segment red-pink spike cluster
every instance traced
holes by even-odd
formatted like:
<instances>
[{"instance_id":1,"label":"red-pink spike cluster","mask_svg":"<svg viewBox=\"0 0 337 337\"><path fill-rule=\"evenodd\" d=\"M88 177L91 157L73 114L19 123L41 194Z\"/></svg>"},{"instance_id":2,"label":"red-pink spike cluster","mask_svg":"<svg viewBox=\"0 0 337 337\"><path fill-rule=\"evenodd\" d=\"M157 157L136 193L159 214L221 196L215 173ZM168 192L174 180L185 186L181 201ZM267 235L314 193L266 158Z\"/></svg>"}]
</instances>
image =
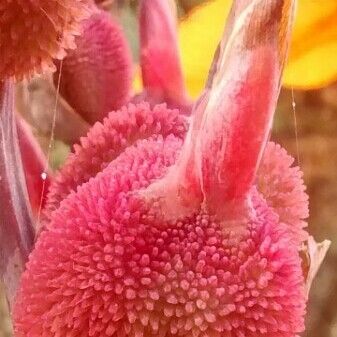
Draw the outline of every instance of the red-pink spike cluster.
<instances>
[{"instance_id":1,"label":"red-pink spike cluster","mask_svg":"<svg viewBox=\"0 0 337 337\"><path fill-rule=\"evenodd\" d=\"M309 216L308 201L308 197L304 183L302 178L303 174L297 165L292 167L294 160L280 145L270 142L266 147L265 152L260 165L257 180L258 189L267 201L268 206L272 207L279 216L279 221L283 223L287 226L288 235L292 235L293 240L295 244L299 245L308 238L308 234L304 229L307 225L305 219Z\"/></svg>"},{"instance_id":2,"label":"red-pink spike cluster","mask_svg":"<svg viewBox=\"0 0 337 337\"><path fill-rule=\"evenodd\" d=\"M75 48L74 36L79 34L80 22L89 15L89 7L92 5L91 0L56 0L52 1L48 0L1 0L0 5L0 79L14 77L19 80L26 76L30 76L36 73L40 73L46 70L54 68L53 59L62 59L65 55L65 50Z\"/></svg>"},{"instance_id":3,"label":"red-pink spike cluster","mask_svg":"<svg viewBox=\"0 0 337 337\"><path fill-rule=\"evenodd\" d=\"M60 85L60 92L71 106L88 122L93 124L98 120L102 120L110 111L118 109L128 101L130 93L132 77L132 63L131 54L122 30L118 23L107 13L96 9L96 12L88 19L83 22L82 29L82 34L75 40L77 48L69 53L62 63L58 63L58 71L54 76L54 82L57 87L59 79L59 72L61 72Z\"/></svg>"},{"instance_id":4,"label":"red-pink spike cluster","mask_svg":"<svg viewBox=\"0 0 337 337\"><path fill-rule=\"evenodd\" d=\"M47 204L44 212L45 218L49 221L52 212L59 207L60 202L71 192L76 191L76 187L84 183L108 166L108 164L116 158L128 147L132 145L138 140L147 138L156 135L161 135L165 137L171 134L180 138L184 138L187 128L187 122L185 118L180 115L178 110L168 110L165 104L158 105L151 109L148 103L142 103L137 105L131 104L121 108L118 112L112 111L102 123L96 123L90 130L87 136L82 138L80 145L74 145L74 153L70 154L68 159L54 179L54 183L51 185ZM48 225L46 221L44 225Z\"/></svg>"},{"instance_id":5,"label":"red-pink spike cluster","mask_svg":"<svg viewBox=\"0 0 337 337\"><path fill-rule=\"evenodd\" d=\"M228 223L224 222L226 215L218 217L201 204L182 218L169 219L160 207L160 200L144 201L143 194L152 183L159 180L173 169L181 150L185 131L184 124L176 112L162 106L151 110L147 105L135 106L131 105L106 119L103 124L97 124L66 164L67 168L58 177L52 191L69 196L57 201L47 230L42 232L23 276L14 311L15 337L38 336L44 337L59 336L170 337L174 336L213 337L294 337L303 330L306 297L304 293L304 283L298 249L303 237L296 235L302 231L304 213L286 203L285 197L288 192L303 211L307 206L300 172L290 166L292 162L282 149L272 144L267 147L257 185L250 189L250 206L244 218ZM268 182L270 190L264 186ZM79 171L69 169L78 167Z\"/></svg>"}]
</instances>

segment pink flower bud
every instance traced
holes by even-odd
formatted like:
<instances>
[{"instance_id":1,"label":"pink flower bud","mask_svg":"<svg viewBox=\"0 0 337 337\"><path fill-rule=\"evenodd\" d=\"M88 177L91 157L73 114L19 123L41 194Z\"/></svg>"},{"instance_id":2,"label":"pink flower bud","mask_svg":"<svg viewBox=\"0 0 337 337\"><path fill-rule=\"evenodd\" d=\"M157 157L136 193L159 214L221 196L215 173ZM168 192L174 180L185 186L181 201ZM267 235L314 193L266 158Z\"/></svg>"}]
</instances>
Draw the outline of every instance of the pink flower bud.
<instances>
[{"instance_id":1,"label":"pink flower bud","mask_svg":"<svg viewBox=\"0 0 337 337\"><path fill-rule=\"evenodd\" d=\"M140 98L145 99L153 104L165 102L171 107L187 109L189 112L191 103L188 98L185 86L180 60L177 38L176 6L174 0L161 1L163 0L142 0L140 3L140 43L141 53L140 58L144 91Z\"/></svg>"},{"instance_id":2,"label":"pink flower bud","mask_svg":"<svg viewBox=\"0 0 337 337\"><path fill-rule=\"evenodd\" d=\"M61 73L61 82L60 91L63 96L74 109L88 122L92 124L99 120L101 120L111 111L119 108L126 103L129 98L131 86L132 70L132 64L131 55L125 38L121 28L117 22L107 13L103 11L97 10L91 17L83 22L82 33L76 40L77 48L69 53L62 63L58 63L58 71L54 76L54 81L57 86L60 71Z\"/></svg>"}]
</instances>

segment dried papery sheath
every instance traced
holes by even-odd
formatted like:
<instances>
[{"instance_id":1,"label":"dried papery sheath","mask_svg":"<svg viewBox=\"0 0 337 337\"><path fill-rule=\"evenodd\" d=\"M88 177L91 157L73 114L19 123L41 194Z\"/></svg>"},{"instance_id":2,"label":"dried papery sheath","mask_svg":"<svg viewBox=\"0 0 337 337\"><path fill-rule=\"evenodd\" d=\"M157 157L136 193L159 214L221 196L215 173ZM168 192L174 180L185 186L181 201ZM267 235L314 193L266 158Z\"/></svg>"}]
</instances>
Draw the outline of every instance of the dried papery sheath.
<instances>
[{"instance_id":1,"label":"dried papery sheath","mask_svg":"<svg viewBox=\"0 0 337 337\"><path fill-rule=\"evenodd\" d=\"M24 1L20 0L6 1L0 2L0 79L11 77L20 80L25 77L29 77L34 74L43 72L47 70L54 70L53 59L62 59L65 55L65 50L75 48L74 40L74 36L80 34L79 25L82 20L90 14L91 0L57 0L53 1L45 0L28 0Z\"/></svg>"},{"instance_id":2,"label":"dried papery sheath","mask_svg":"<svg viewBox=\"0 0 337 337\"><path fill-rule=\"evenodd\" d=\"M118 109L128 101L130 95L132 72L133 69L131 55L126 39L122 30L116 19L104 11L96 10L89 19L85 20L82 25L82 34L75 40L77 47L75 50L69 52L66 58L57 66L58 70L54 76L54 80L56 87L59 79L59 74L61 71L60 86L60 92L70 105L81 115L83 119L92 124L98 121L102 121L110 111Z\"/></svg>"},{"instance_id":3,"label":"dried papery sheath","mask_svg":"<svg viewBox=\"0 0 337 337\"><path fill-rule=\"evenodd\" d=\"M19 279L23 270L29 254L33 247L34 235L34 231L29 200L27 192L26 185L17 138L15 118L13 113L14 103L13 85L9 81L3 82L0 81L0 187L0 274L1 278L4 282L7 299L11 307L18 284Z\"/></svg>"},{"instance_id":4,"label":"dried papery sheath","mask_svg":"<svg viewBox=\"0 0 337 337\"><path fill-rule=\"evenodd\" d=\"M331 244L331 240L324 240L323 242L317 243L311 235L307 241L305 247L304 245L303 252L306 254L304 264L304 271L306 275L305 285L306 295L309 296L309 292L313 281L329 249Z\"/></svg>"},{"instance_id":5,"label":"dried papery sheath","mask_svg":"<svg viewBox=\"0 0 337 337\"><path fill-rule=\"evenodd\" d=\"M144 91L140 98L145 99L153 104L165 102L172 107L185 109L189 111L191 103L188 98L186 90L181 66L177 40L177 15L175 2L171 0L164 1L160 0L142 0L140 3L140 44L141 52L140 56L142 77Z\"/></svg>"}]
</instances>

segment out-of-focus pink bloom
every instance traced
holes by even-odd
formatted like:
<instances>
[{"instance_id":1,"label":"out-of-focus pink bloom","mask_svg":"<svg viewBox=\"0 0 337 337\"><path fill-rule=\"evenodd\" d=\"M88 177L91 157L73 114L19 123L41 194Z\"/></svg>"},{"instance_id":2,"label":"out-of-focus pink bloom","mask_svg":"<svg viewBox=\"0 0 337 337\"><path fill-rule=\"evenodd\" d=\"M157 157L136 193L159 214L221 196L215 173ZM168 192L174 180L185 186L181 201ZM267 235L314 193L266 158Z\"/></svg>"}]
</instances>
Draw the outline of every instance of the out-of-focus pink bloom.
<instances>
[{"instance_id":1,"label":"out-of-focus pink bloom","mask_svg":"<svg viewBox=\"0 0 337 337\"><path fill-rule=\"evenodd\" d=\"M20 150L26 181L30 202L33 213L37 218L39 212L42 208L44 206L46 193L48 190L50 182L50 177L49 173L45 172L47 166L46 163L46 159L37 141L31 131L27 123L17 115L17 128Z\"/></svg>"},{"instance_id":2,"label":"out-of-focus pink bloom","mask_svg":"<svg viewBox=\"0 0 337 337\"><path fill-rule=\"evenodd\" d=\"M142 93L134 98L134 102L146 100L152 104L152 105L165 102L169 107L178 108L183 111L190 112L191 104L186 91L180 60L177 38L176 6L173 0L164 1L158 0L142 0L140 3L140 58L142 78L144 89Z\"/></svg>"},{"instance_id":3,"label":"out-of-focus pink bloom","mask_svg":"<svg viewBox=\"0 0 337 337\"><path fill-rule=\"evenodd\" d=\"M94 14L88 19L83 22L82 33L76 40L77 48L69 53L62 63L58 63L58 71L54 76L54 80L56 87L59 79L59 72L61 72L60 92L70 105L88 122L92 124L99 120L101 121L110 111L118 109L128 101L130 95L132 72L132 63L130 51L123 33L118 23L107 12L96 10Z\"/></svg>"},{"instance_id":4,"label":"out-of-focus pink bloom","mask_svg":"<svg viewBox=\"0 0 337 337\"><path fill-rule=\"evenodd\" d=\"M23 77L31 75L55 68L53 61L54 58L61 59L65 56L65 50L75 48L74 36L79 34L80 22L89 15L91 3L91 0L56 0L52 1L48 0L15 0L9 1L5 0L0 2L0 79L11 77L21 80Z\"/></svg>"}]
</instances>

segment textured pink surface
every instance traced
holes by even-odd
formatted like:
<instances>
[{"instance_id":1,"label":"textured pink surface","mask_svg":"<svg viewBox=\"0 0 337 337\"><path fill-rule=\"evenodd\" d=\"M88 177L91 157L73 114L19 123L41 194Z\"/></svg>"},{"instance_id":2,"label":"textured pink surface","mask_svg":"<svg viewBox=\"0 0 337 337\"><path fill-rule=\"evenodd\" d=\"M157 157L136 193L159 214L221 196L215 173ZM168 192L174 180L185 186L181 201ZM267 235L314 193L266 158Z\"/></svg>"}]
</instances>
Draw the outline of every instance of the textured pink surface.
<instances>
[{"instance_id":1,"label":"textured pink surface","mask_svg":"<svg viewBox=\"0 0 337 337\"><path fill-rule=\"evenodd\" d=\"M306 188L303 182L303 174L298 166L293 166L294 158L287 154L286 150L277 144L270 142L266 147L265 152L260 165L257 178L257 184L259 190L267 200L267 204L273 208L279 216L279 221L285 224L289 233L292 237L294 242L299 245L308 238L308 234L304 229L307 225L305 219L309 216L308 201L308 194L305 192Z\"/></svg>"},{"instance_id":2,"label":"textured pink surface","mask_svg":"<svg viewBox=\"0 0 337 337\"><path fill-rule=\"evenodd\" d=\"M99 120L101 120L111 111L119 108L126 103L129 98L131 86L133 67L130 50L123 32L121 28L114 18L106 12L97 10L91 17L83 22L82 33L75 41L77 47L74 51L70 51L62 63L62 68L58 63L58 71L54 76L54 80L56 87L58 81L60 68L62 70L60 92L72 107L88 122L92 124Z\"/></svg>"},{"instance_id":3,"label":"textured pink surface","mask_svg":"<svg viewBox=\"0 0 337 337\"><path fill-rule=\"evenodd\" d=\"M139 135L138 140L114 154L111 163L105 162L103 170L68 196L52 215L49 229L41 234L23 277L14 312L16 336L173 336L177 335L196 336L264 336L291 337L302 331L305 306L304 284L298 250L301 239L293 240L294 231L289 231L289 226L298 226L301 215L292 214L292 223L282 224L278 215L289 210L280 203L274 208L267 206L274 201L266 199L253 185L250 192L252 203L243 222L229 224L215 214L211 214L201 204L186 217L168 221L159 206L159 202L146 203L138 192L148 187L151 182L160 179L175 162L182 146L182 137L175 133L156 135L150 132ZM293 185L295 191L303 191L302 182L289 166L291 162L286 154L279 157L280 148L270 143L266 155L263 176L258 179L273 185L275 193L284 192L284 186ZM120 121L119 136L115 139L127 138L129 128ZM103 136L110 127L107 118L104 127L99 126L99 134ZM130 106L128 113L137 111L137 107ZM166 109L167 117L176 113ZM82 144L92 142L90 135ZM153 112L147 111L151 121ZM285 182L281 185L277 183L281 178Z\"/></svg>"},{"instance_id":4,"label":"textured pink surface","mask_svg":"<svg viewBox=\"0 0 337 337\"><path fill-rule=\"evenodd\" d=\"M129 146L133 145L137 140L146 138L156 135L161 135L165 137L170 134L180 138L184 138L187 128L187 122L185 118L179 115L179 111L166 108L166 104L158 105L151 109L148 103L143 103L136 105L130 104L116 112L111 112L107 118L101 123L97 123L92 127L87 136L82 138L80 145L74 145L74 153L70 155L51 185L47 203L44 215L49 221L51 212L59 207L59 203L72 191L75 191L78 186L86 182L92 177L102 170L113 160L117 157Z\"/></svg>"},{"instance_id":5,"label":"textured pink surface","mask_svg":"<svg viewBox=\"0 0 337 337\"><path fill-rule=\"evenodd\" d=\"M0 4L0 79L14 77L20 80L25 76L29 76L54 68L53 61L54 58L61 59L65 56L65 50L75 47L74 42L74 35L79 35L79 24L89 13L90 0L23 0L3 0Z\"/></svg>"}]
</instances>

